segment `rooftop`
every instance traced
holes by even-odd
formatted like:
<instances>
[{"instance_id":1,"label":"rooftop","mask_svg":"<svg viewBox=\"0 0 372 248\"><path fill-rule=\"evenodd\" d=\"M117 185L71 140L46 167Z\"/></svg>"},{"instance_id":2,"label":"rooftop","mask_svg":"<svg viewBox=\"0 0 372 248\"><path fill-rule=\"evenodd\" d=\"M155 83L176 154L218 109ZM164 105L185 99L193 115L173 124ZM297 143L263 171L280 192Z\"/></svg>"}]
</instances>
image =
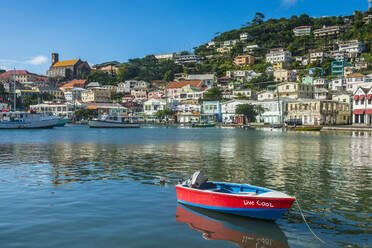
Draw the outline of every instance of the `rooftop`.
<instances>
[{"instance_id":1,"label":"rooftop","mask_svg":"<svg viewBox=\"0 0 372 248\"><path fill-rule=\"evenodd\" d=\"M193 80L189 81L182 81L176 82L178 81L171 82L168 84L167 89L177 88L181 88L189 84L195 87L198 87L202 81L203 80Z\"/></svg>"},{"instance_id":2,"label":"rooftop","mask_svg":"<svg viewBox=\"0 0 372 248\"><path fill-rule=\"evenodd\" d=\"M52 65L52 67L70 66L74 65L80 60L78 59L72 59L74 60L69 60L59 61Z\"/></svg>"}]
</instances>

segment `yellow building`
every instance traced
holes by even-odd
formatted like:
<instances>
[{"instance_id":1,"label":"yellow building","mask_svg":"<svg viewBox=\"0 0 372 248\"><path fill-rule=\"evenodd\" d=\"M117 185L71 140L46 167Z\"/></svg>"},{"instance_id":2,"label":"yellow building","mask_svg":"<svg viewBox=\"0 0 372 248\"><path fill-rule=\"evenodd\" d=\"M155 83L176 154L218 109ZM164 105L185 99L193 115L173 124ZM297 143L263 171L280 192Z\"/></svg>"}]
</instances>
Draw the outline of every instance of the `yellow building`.
<instances>
[{"instance_id":1,"label":"yellow building","mask_svg":"<svg viewBox=\"0 0 372 248\"><path fill-rule=\"evenodd\" d=\"M329 100L301 100L303 101L292 102L288 102L288 113L287 115L288 119L301 119L303 125L346 125L351 123L351 105L348 103L341 102Z\"/></svg>"},{"instance_id":2,"label":"yellow building","mask_svg":"<svg viewBox=\"0 0 372 248\"><path fill-rule=\"evenodd\" d=\"M228 46L229 47L221 47L216 49L217 52L220 53L229 53L231 51L232 47Z\"/></svg>"},{"instance_id":3,"label":"yellow building","mask_svg":"<svg viewBox=\"0 0 372 248\"><path fill-rule=\"evenodd\" d=\"M312 85L302 84L295 82L286 82L277 85L278 88L276 92L275 90L275 94L274 98L277 97L277 93L278 91L280 97L290 98L295 99L301 98L308 99L312 99L314 94L314 86Z\"/></svg>"},{"instance_id":4,"label":"yellow building","mask_svg":"<svg viewBox=\"0 0 372 248\"><path fill-rule=\"evenodd\" d=\"M242 66L251 65L255 63L255 57L250 55L240 55L242 56L238 56L234 58L234 64L237 66Z\"/></svg>"},{"instance_id":5,"label":"yellow building","mask_svg":"<svg viewBox=\"0 0 372 248\"><path fill-rule=\"evenodd\" d=\"M95 88L91 88L81 93L82 101L83 102L110 102L111 98L111 90L102 88L101 87L97 87Z\"/></svg>"},{"instance_id":6,"label":"yellow building","mask_svg":"<svg viewBox=\"0 0 372 248\"><path fill-rule=\"evenodd\" d=\"M107 62L100 64L95 65L94 64L93 69L98 70L100 70L110 75L116 75L118 72L118 68L119 70L120 63L116 61L110 61L112 62Z\"/></svg>"}]
</instances>

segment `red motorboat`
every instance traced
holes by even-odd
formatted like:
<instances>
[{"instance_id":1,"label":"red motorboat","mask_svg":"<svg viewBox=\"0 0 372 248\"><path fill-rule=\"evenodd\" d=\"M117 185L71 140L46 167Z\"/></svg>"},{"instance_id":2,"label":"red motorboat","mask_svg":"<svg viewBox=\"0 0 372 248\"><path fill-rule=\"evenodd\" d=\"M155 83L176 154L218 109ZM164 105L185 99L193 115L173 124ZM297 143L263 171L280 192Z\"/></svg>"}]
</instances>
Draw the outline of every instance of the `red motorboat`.
<instances>
[{"instance_id":1,"label":"red motorboat","mask_svg":"<svg viewBox=\"0 0 372 248\"><path fill-rule=\"evenodd\" d=\"M177 199L179 203L221 212L251 217L254 218L270 220L277 220L290 208L295 199L295 198L281 192L261 187L254 186L246 184L241 184L214 182L205 181L202 172L196 172L191 179L188 180L175 186L177 193Z\"/></svg>"}]
</instances>

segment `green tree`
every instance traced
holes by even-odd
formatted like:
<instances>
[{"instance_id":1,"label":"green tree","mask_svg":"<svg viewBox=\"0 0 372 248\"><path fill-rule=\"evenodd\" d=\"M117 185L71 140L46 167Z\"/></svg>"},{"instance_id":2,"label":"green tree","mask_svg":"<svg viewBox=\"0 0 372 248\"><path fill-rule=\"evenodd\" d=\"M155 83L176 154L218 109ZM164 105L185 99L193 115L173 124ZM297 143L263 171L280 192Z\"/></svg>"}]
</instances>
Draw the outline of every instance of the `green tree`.
<instances>
[{"instance_id":1,"label":"green tree","mask_svg":"<svg viewBox=\"0 0 372 248\"><path fill-rule=\"evenodd\" d=\"M220 89L214 87L214 88L209 89L208 91L204 93L204 99L207 100L214 101L223 99L222 98L222 93Z\"/></svg>"},{"instance_id":2,"label":"green tree","mask_svg":"<svg viewBox=\"0 0 372 248\"><path fill-rule=\"evenodd\" d=\"M174 72L172 70L168 70L164 75L163 80L164 80L168 82L170 82L174 80Z\"/></svg>"},{"instance_id":3,"label":"green tree","mask_svg":"<svg viewBox=\"0 0 372 248\"><path fill-rule=\"evenodd\" d=\"M254 17L252 21L253 24L255 25L259 25L263 23L263 19L266 17L261 13L257 12Z\"/></svg>"},{"instance_id":4,"label":"green tree","mask_svg":"<svg viewBox=\"0 0 372 248\"><path fill-rule=\"evenodd\" d=\"M244 115L248 121L249 122L254 122L256 119L256 115L257 117L258 113L255 108L252 104L239 104L236 109L235 114Z\"/></svg>"},{"instance_id":5,"label":"green tree","mask_svg":"<svg viewBox=\"0 0 372 248\"><path fill-rule=\"evenodd\" d=\"M102 84L103 85L111 85L116 83L117 81L116 77L108 74L106 72L99 70L93 70L89 72L89 73L86 77L87 81L90 82L98 82Z\"/></svg>"},{"instance_id":6,"label":"green tree","mask_svg":"<svg viewBox=\"0 0 372 248\"><path fill-rule=\"evenodd\" d=\"M88 109L82 108L84 109L79 109L74 112L73 119L77 121L86 120L90 119L94 117L97 117L97 112L96 110Z\"/></svg>"},{"instance_id":7,"label":"green tree","mask_svg":"<svg viewBox=\"0 0 372 248\"><path fill-rule=\"evenodd\" d=\"M174 113L172 110L168 109L163 109L165 110L160 110L155 113L155 115L158 119L159 118L160 121L165 118L167 119L175 114Z\"/></svg>"}]
</instances>

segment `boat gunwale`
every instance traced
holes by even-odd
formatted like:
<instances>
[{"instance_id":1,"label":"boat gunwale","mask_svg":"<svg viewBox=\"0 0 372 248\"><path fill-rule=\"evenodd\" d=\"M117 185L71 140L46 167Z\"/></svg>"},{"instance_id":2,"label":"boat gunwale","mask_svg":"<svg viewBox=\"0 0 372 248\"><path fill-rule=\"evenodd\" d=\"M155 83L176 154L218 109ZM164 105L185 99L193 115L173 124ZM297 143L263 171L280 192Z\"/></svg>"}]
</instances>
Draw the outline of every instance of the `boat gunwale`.
<instances>
[{"instance_id":1,"label":"boat gunwale","mask_svg":"<svg viewBox=\"0 0 372 248\"><path fill-rule=\"evenodd\" d=\"M289 195L285 193L278 191L265 188L251 185L247 184L232 184L234 185L245 185L259 188L267 190L269 190L269 192L277 192L285 195L287 197L271 197L259 196L263 194L249 195L234 193L215 192L211 191L205 190L183 186L182 184L178 184L174 186L183 189L196 191L201 193L210 194L216 194L237 198L242 198L246 199L253 198L265 199L276 200L293 200L293 202L296 198ZM212 182L215 183L220 183L218 182ZM227 184L231 184L232 183L225 183Z\"/></svg>"}]
</instances>

